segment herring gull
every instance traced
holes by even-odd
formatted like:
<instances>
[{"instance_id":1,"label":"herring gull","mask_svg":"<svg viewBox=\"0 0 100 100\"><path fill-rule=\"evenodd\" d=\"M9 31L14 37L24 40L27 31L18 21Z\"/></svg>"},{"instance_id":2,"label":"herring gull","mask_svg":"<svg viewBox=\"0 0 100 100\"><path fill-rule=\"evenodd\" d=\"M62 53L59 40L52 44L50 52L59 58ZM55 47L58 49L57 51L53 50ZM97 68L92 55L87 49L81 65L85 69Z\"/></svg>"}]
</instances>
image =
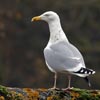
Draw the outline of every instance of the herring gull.
<instances>
[{"instance_id":1,"label":"herring gull","mask_svg":"<svg viewBox=\"0 0 100 100\"><path fill-rule=\"evenodd\" d=\"M44 13L39 16L34 17L33 16L32 21L35 21L42 20L47 22L49 26L50 33L50 37L47 45L44 49L44 55L46 64L50 71L51 70L54 74L55 72L54 80L54 84L53 89L57 88L56 87L57 73L66 73L68 76L68 80L69 80L68 84L68 88L70 88L71 75L76 75L82 77L87 81L89 86L91 86L90 82L88 78L88 77L90 74L94 74L95 72L94 70L87 68L86 68L84 60L82 55L78 49L72 44L70 43L63 30L61 26L60 19L57 13L56 13L52 11L48 11Z\"/></svg>"}]
</instances>

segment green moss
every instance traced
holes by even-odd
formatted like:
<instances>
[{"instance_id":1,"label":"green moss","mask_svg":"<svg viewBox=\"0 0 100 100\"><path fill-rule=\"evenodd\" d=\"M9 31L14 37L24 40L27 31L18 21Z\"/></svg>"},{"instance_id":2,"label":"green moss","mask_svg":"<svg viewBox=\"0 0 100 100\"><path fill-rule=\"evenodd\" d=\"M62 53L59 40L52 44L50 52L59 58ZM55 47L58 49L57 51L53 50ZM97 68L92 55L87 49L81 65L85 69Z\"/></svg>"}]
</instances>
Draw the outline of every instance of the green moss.
<instances>
[{"instance_id":1,"label":"green moss","mask_svg":"<svg viewBox=\"0 0 100 100\"><path fill-rule=\"evenodd\" d=\"M18 93L13 91L10 91L7 89L8 88L0 85L0 95L4 97L5 99L6 100L23 100L23 96Z\"/></svg>"},{"instance_id":2,"label":"green moss","mask_svg":"<svg viewBox=\"0 0 100 100\"><path fill-rule=\"evenodd\" d=\"M6 88L6 87L0 85L0 92L5 93L3 94L8 94L8 92Z\"/></svg>"},{"instance_id":3,"label":"green moss","mask_svg":"<svg viewBox=\"0 0 100 100\"><path fill-rule=\"evenodd\" d=\"M79 97L78 95L77 100L100 100L100 93L99 92L94 90L95 91L83 89L74 88L73 91L79 93Z\"/></svg>"},{"instance_id":4,"label":"green moss","mask_svg":"<svg viewBox=\"0 0 100 100\"><path fill-rule=\"evenodd\" d=\"M5 99L9 96L10 96L9 92L7 91L6 87L0 85L0 95L4 97Z\"/></svg>"},{"instance_id":5,"label":"green moss","mask_svg":"<svg viewBox=\"0 0 100 100\"><path fill-rule=\"evenodd\" d=\"M5 87L0 85L0 95L2 99L0 99L1 100L39 100L37 99L42 100L100 100L100 90L91 90L81 89L75 88L68 90L64 91L59 89L55 90L45 89L38 89L24 88L25 89L15 88Z\"/></svg>"}]
</instances>

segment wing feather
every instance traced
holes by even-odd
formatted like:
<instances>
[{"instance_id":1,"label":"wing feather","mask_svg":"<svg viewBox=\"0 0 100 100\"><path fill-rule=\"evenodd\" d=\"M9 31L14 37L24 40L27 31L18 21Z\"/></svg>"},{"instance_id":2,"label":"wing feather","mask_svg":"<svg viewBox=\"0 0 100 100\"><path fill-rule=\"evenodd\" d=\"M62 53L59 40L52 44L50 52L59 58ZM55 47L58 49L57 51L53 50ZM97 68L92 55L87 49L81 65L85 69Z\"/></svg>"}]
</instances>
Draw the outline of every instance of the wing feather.
<instances>
[{"instance_id":1,"label":"wing feather","mask_svg":"<svg viewBox=\"0 0 100 100\"><path fill-rule=\"evenodd\" d=\"M49 47L50 48L46 48L45 47L44 52L45 59L49 66L56 70L58 69L59 70L65 70L72 69L80 65L83 65L79 67L81 67L85 66L83 58L81 54L76 47L72 46L71 44L67 44L64 42L59 42L61 43L54 44Z\"/></svg>"}]
</instances>

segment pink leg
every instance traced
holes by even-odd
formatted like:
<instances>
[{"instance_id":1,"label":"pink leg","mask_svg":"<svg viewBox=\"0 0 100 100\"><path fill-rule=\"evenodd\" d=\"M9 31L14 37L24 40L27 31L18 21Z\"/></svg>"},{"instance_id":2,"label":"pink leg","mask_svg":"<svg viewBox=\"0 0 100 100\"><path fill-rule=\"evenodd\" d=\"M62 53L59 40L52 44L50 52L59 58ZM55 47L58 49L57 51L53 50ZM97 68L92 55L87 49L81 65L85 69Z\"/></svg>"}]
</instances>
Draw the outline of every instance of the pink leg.
<instances>
[{"instance_id":1,"label":"pink leg","mask_svg":"<svg viewBox=\"0 0 100 100\"><path fill-rule=\"evenodd\" d=\"M71 75L68 75L68 87L66 88L70 89L71 87L70 88L71 80Z\"/></svg>"},{"instance_id":2,"label":"pink leg","mask_svg":"<svg viewBox=\"0 0 100 100\"><path fill-rule=\"evenodd\" d=\"M71 75L68 75L68 87L64 89L61 89L65 91L72 89L70 86L71 80Z\"/></svg>"},{"instance_id":3,"label":"pink leg","mask_svg":"<svg viewBox=\"0 0 100 100\"><path fill-rule=\"evenodd\" d=\"M56 85L57 77L57 73L55 73L54 80L54 84L53 89L56 89Z\"/></svg>"}]
</instances>

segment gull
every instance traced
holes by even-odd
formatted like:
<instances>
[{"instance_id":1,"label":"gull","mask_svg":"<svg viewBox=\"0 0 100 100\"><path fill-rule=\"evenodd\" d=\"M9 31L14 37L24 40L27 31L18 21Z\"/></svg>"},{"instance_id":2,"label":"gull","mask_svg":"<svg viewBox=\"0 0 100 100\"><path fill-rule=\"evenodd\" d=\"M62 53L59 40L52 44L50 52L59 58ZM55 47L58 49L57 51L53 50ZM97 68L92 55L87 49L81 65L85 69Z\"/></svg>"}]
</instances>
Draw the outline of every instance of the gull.
<instances>
[{"instance_id":1,"label":"gull","mask_svg":"<svg viewBox=\"0 0 100 100\"><path fill-rule=\"evenodd\" d=\"M68 85L67 89L70 88L72 87L70 87L71 77L72 75L76 75L82 77L87 81L89 87L90 86L91 86L90 82L88 78L88 77L90 74L94 74L95 72L94 70L87 68L86 68L84 60L82 55L78 49L72 44L70 43L61 26L60 19L57 13L56 13L52 11L48 11L44 13L39 16L37 16L33 17L31 21L37 21L42 20L48 23L49 28L50 32L50 37L47 45L44 49L44 56L46 64L50 71L54 73L54 84L53 89L56 89L56 85L57 75L59 73L64 73L68 75Z\"/></svg>"}]
</instances>

